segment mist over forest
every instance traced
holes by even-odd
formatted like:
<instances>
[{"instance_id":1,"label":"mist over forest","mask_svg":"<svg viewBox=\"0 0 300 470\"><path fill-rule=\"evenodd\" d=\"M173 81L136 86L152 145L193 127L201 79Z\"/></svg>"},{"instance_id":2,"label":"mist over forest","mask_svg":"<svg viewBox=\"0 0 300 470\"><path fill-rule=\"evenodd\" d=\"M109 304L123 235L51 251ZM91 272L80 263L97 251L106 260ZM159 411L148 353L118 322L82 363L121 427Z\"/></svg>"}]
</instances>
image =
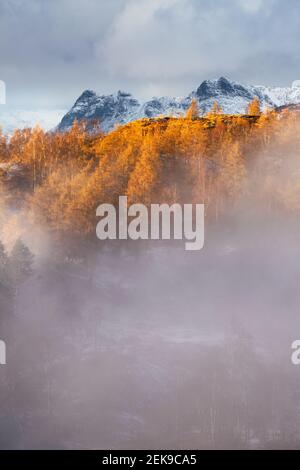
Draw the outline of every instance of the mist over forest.
<instances>
[{"instance_id":1,"label":"mist over forest","mask_svg":"<svg viewBox=\"0 0 300 470\"><path fill-rule=\"evenodd\" d=\"M291 362L291 344L300 334L298 283L300 267L299 114L293 111L261 111L255 101L245 115L225 115L217 106L202 118L193 103L185 117L142 120L119 127L107 134L77 122L66 133L46 133L41 128L16 130L10 138L0 136L1 204L0 287L0 337L7 344L7 365L0 368L0 447L23 449L59 448L64 449L139 449L298 448L300 441L300 371ZM126 195L131 203L205 203L205 246L200 252L187 252L180 241L98 241L96 235L96 207L103 202L116 204L119 195Z\"/></svg>"}]
</instances>

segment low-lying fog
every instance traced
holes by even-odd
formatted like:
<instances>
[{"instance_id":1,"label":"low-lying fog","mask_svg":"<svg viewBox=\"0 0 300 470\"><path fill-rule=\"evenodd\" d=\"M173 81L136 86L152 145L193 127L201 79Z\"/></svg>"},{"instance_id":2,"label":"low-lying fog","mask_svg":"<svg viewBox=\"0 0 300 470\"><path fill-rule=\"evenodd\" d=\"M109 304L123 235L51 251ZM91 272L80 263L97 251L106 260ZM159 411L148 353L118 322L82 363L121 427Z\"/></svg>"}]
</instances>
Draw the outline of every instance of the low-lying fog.
<instances>
[{"instance_id":1,"label":"low-lying fog","mask_svg":"<svg viewBox=\"0 0 300 470\"><path fill-rule=\"evenodd\" d=\"M105 251L94 252L92 265L73 261L53 261L52 257L37 257L34 274L25 282L17 294L13 315L2 314L0 336L7 344L7 366L0 366L0 447L22 449L41 448L78 449L177 448L292 448L300 445L300 368L291 363L291 342L300 337L299 293L300 259L299 226L293 223L271 225L244 221L243 225L221 230L207 236L205 247L201 252L185 252L183 246L167 246L154 243L120 250L112 245Z\"/></svg>"}]
</instances>

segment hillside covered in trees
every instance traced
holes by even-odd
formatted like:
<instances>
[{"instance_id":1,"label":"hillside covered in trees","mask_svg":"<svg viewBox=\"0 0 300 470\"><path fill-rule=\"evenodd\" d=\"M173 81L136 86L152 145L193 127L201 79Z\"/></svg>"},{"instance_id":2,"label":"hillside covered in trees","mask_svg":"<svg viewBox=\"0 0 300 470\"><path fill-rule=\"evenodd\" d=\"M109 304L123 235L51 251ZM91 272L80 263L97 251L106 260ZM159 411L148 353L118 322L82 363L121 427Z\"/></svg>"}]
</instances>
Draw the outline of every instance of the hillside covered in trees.
<instances>
[{"instance_id":1,"label":"hillside covered in trees","mask_svg":"<svg viewBox=\"0 0 300 470\"><path fill-rule=\"evenodd\" d=\"M59 236L66 235L70 238L95 238L96 207L103 202L117 204L118 195L128 195L129 202L156 203L205 203L207 221L217 221L238 210L246 210L250 213L254 204L256 213L277 213L283 211L294 213L300 211L300 160L299 156L300 140L299 132L300 116L296 111L286 110L280 114L273 111L260 112L259 103L254 101L244 115L224 115L216 103L210 114L200 117L197 104L193 102L185 117L177 118L167 117L139 120L117 128L108 134L88 131L84 124L75 123L70 131L63 133L46 133L40 128L16 130L9 140L0 133L0 163L2 200L5 206L24 209L30 221Z\"/></svg>"},{"instance_id":2,"label":"hillside covered in trees","mask_svg":"<svg viewBox=\"0 0 300 470\"><path fill-rule=\"evenodd\" d=\"M261 112L255 101L244 115L225 115L216 104L209 114L201 116L194 101L184 118L163 117L136 121L103 134L76 123L65 133L46 133L39 128L15 131L9 140L2 134L0 139L1 169L0 246L0 316L1 338L8 343L8 361L0 380L0 448L161 448L300 448L299 375L290 360L290 346L300 330L298 284L300 272L299 226L300 196L300 115L297 111ZM118 204L118 195L127 195L130 202L159 203L205 203L206 229L210 230L203 249L192 254L167 245L141 250L136 242L133 249L104 249L96 236L96 207L102 202Z\"/></svg>"}]
</instances>

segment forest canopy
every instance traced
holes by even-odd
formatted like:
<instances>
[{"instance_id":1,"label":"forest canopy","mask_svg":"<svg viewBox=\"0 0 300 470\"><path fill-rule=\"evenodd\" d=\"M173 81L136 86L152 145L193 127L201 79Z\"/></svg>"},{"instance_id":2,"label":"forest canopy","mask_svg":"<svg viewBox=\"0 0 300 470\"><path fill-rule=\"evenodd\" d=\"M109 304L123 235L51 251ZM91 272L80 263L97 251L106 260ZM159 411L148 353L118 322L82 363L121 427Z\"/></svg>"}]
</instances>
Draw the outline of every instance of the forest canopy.
<instances>
[{"instance_id":1,"label":"forest canopy","mask_svg":"<svg viewBox=\"0 0 300 470\"><path fill-rule=\"evenodd\" d=\"M205 203L207 221L217 221L228 212L255 205L255 210L270 213L285 211L296 214L300 209L300 113L287 110L279 113L273 110L268 110L262 113L257 102L253 102L245 115L227 115L222 113L217 104L211 112L199 118L199 108L193 102L185 117L176 118L166 117L139 120L117 128L107 134L100 132L91 132L84 123L75 122L72 128L65 133L45 132L40 128L16 130L9 139L0 132L0 161L2 202L7 206L22 206L32 221L59 235L71 234L77 237L95 237L96 218L95 213L96 207L102 203L117 204L118 195L127 195L129 203Z\"/></svg>"}]
</instances>

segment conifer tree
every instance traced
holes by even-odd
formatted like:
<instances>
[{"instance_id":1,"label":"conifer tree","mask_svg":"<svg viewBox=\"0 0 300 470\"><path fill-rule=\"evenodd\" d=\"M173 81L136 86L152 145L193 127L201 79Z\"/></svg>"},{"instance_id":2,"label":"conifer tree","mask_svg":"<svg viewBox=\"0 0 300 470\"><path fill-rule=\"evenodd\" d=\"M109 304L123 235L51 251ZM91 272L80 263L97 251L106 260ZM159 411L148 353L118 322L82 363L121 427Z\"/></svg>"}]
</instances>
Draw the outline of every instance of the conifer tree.
<instances>
[{"instance_id":1,"label":"conifer tree","mask_svg":"<svg viewBox=\"0 0 300 470\"><path fill-rule=\"evenodd\" d=\"M241 151L239 144L235 142L230 145L228 153L224 164L223 175L223 180L224 188L229 197L237 200L244 185L245 181L246 173L246 169Z\"/></svg>"},{"instance_id":2,"label":"conifer tree","mask_svg":"<svg viewBox=\"0 0 300 470\"><path fill-rule=\"evenodd\" d=\"M250 103L248 106L247 110L247 114L250 115L255 116L259 116L261 113L260 101L259 100L256 96Z\"/></svg>"},{"instance_id":3,"label":"conifer tree","mask_svg":"<svg viewBox=\"0 0 300 470\"><path fill-rule=\"evenodd\" d=\"M0 240L0 322L4 319L4 314L9 314L12 312L13 308L14 290L10 284L9 269L8 257L4 246ZM1 322L0 324L2 326Z\"/></svg>"},{"instance_id":4,"label":"conifer tree","mask_svg":"<svg viewBox=\"0 0 300 470\"><path fill-rule=\"evenodd\" d=\"M199 108L197 100L194 98L191 103L186 113L186 118L194 120L195 119L199 117Z\"/></svg>"},{"instance_id":5,"label":"conifer tree","mask_svg":"<svg viewBox=\"0 0 300 470\"><path fill-rule=\"evenodd\" d=\"M211 110L210 114L215 115L222 114L222 109L218 102L216 101L215 101Z\"/></svg>"},{"instance_id":6,"label":"conifer tree","mask_svg":"<svg viewBox=\"0 0 300 470\"><path fill-rule=\"evenodd\" d=\"M33 265L34 257L28 247L23 243L21 239L18 239L13 248L10 255L9 260L9 269L10 279L12 284L16 288L26 280L33 272Z\"/></svg>"}]
</instances>

